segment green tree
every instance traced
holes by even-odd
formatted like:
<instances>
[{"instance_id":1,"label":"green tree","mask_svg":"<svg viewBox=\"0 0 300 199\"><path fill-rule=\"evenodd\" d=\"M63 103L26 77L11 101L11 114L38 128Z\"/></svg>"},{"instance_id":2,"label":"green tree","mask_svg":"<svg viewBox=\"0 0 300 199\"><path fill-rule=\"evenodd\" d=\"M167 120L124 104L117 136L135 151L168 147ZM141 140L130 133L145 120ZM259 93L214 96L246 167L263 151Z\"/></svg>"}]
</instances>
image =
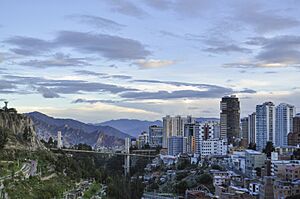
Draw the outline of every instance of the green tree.
<instances>
[{"instance_id":1,"label":"green tree","mask_svg":"<svg viewBox=\"0 0 300 199\"><path fill-rule=\"evenodd\" d=\"M180 182L175 185L175 189L176 193L183 195L188 187L188 185L186 181L182 181Z\"/></svg>"},{"instance_id":2,"label":"green tree","mask_svg":"<svg viewBox=\"0 0 300 199\"><path fill-rule=\"evenodd\" d=\"M201 175L197 178L196 179L197 182L201 184L209 184L213 183L213 179L210 174L206 173L205 173Z\"/></svg>"},{"instance_id":3,"label":"green tree","mask_svg":"<svg viewBox=\"0 0 300 199\"><path fill-rule=\"evenodd\" d=\"M252 143L249 143L248 149L256 150L256 144L251 142Z\"/></svg>"},{"instance_id":4,"label":"green tree","mask_svg":"<svg viewBox=\"0 0 300 199\"><path fill-rule=\"evenodd\" d=\"M268 156L266 157L271 157L271 154L274 150L275 152L275 149L272 142L270 141L268 141L265 148L264 150L263 148L263 152Z\"/></svg>"}]
</instances>

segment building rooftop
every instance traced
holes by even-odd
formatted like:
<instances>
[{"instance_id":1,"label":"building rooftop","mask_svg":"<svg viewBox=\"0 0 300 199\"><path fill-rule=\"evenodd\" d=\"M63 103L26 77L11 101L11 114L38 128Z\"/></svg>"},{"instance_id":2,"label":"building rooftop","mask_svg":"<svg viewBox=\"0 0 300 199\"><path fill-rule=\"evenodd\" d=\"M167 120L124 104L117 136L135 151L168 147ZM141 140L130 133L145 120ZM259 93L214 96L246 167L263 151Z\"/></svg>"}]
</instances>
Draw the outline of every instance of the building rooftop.
<instances>
[{"instance_id":1,"label":"building rooftop","mask_svg":"<svg viewBox=\"0 0 300 199\"><path fill-rule=\"evenodd\" d=\"M246 150L245 151L245 152L250 154L257 155L261 155L262 153L258 151L249 149L248 149Z\"/></svg>"}]
</instances>

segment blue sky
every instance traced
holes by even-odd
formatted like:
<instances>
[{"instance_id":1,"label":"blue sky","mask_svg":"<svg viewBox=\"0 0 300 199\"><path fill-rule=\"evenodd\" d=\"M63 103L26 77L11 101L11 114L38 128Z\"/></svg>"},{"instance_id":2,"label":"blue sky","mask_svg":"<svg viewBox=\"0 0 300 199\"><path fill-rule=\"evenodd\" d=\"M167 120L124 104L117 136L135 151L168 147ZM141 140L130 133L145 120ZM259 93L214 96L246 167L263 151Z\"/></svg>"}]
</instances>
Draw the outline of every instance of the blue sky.
<instances>
[{"instance_id":1,"label":"blue sky","mask_svg":"<svg viewBox=\"0 0 300 199\"><path fill-rule=\"evenodd\" d=\"M7 100L21 112L40 111L53 116L73 118L88 122L97 122L111 119L132 118L152 120L158 119L167 114L176 114L212 117L219 117L219 101L222 96L234 94L240 97L242 117L255 110L255 105L267 101L291 103L300 109L300 22L299 18L300 2L295 0L277 1L250 1L226 0L220 1L198 0L141 0L137 1L121 0L71 0L55 0L49 1L27 0L22 1L12 0L0 0L0 101Z\"/></svg>"}]
</instances>

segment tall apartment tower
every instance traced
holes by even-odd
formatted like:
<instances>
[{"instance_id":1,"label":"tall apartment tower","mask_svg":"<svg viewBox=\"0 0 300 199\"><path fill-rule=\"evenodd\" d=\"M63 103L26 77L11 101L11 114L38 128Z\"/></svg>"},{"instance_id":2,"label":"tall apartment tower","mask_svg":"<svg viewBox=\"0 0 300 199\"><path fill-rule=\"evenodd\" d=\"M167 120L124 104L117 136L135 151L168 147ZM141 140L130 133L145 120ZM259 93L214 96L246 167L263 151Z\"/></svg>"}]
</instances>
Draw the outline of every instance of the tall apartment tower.
<instances>
[{"instance_id":1,"label":"tall apartment tower","mask_svg":"<svg viewBox=\"0 0 300 199\"><path fill-rule=\"evenodd\" d=\"M288 134L288 145L295 146L299 145L300 143L300 113L298 113L293 119L293 130L292 132Z\"/></svg>"},{"instance_id":2,"label":"tall apartment tower","mask_svg":"<svg viewBox=\"0 0 300 199\"><path fill-rule=\"evenodd\" d=\"M171 118L168 114L166 117L163 117L163 148L167 148L168 146L168 137L172 136L172 116Z\"/></svg>"},{"instance_id":3,"label":"tall apartment tower","mask_svg":"<svg viewBox=\"0 0 300 199\"><path fill-rule=\"evenodd\" d=\"M241 138L244 145L247 146L249 143L249 117L245 117L241 119Z\"/></svg>"},{"instance_id":4,"label":"tall apartment tower","mask_svg":"<svg viewBox=\"0 0 300 199\"><path fill-rule=\"evenodd\" d=\"M228 140L228 144L233 144L236 138L238 138L240 133L240 104L239 100L236 96L232 95L233 96L227 96L223 97L221 102L220 103L220 107L221 111L220 116L220 137Z\"/></svg>"},{"instance_id":5,"label":"tall apartment tower","mask_svg":"<svg viewBox=\"0 0 300 199\"><path fill-rule=\"evenodd\" d=\"M249 132L248 139L248 144L252 143L256 143L256 112L253 113L248 116L248 134Z\"/></svg>"},{"instance_id":6,"label":"tall apartment tower","mask_svg":"<svg viewBox=\"0 0 300 199\"><path fill-rule=\"evenodd\" d=\"M287 146L288 144L288 134L291 132L293 132L293 118L295 114L295 107L291 105L283 103L280 103L276 108L276 126L275 133L276 131L275 138L275 146L280 146L278 147Z\"/></svg>"},{"instance_id":7,"label":"tall apartment tower","mask_svg":"<svg viewBox=\"0 0 300 199\"><path fill-rule=\"evenodd\" d=\"M196 146L200 143L196 141L200 141L196 138L199 137L199 123L197 122L191 123L189 123L185 124L184 135L187 139L187 153L195 153L196 151ZM193 121L192 120L188 120L189 122L193 122Z\"/></svg>"},{"instance_id":8,"label":"tall apartment tower","mask_svg":"<svg viewBox=\"0 0 300 199\"><path fill-rule=\"evenodd\" d=\"M261 105L257 105L256 108L256 149L262 151L265 147L267 142L270 141L274 143L275 141L275 116L276 116L275 112L276 112L274 104L271 102L266 102Z\"/></svg>"},{"instance_id":9,"label":"tall apartment tower","mask_svg":"<svg viewBox=\"0 0 300 199\"><path fill-rule=\"evenodd\" d=\"M153 125L149 127L149 142L150 146L155 147L162 147L163 143L163 127L155 125Z\"/></svg>"},{"instance_id":10,"label":"tall apartment tower","mask_svg":"<svg viewBox=\"0 0 300 199\"><path fill-rule=\"evenodd\" d=\"M167 116L163 118L163 148L167 148L168 146L168 138L172 136L179 136L183 137L184 136L185 124L194 122L194 119L190 116L184 117L177 115L179 116L172 117L168 115Z\"/></svg>"}]
</instances>

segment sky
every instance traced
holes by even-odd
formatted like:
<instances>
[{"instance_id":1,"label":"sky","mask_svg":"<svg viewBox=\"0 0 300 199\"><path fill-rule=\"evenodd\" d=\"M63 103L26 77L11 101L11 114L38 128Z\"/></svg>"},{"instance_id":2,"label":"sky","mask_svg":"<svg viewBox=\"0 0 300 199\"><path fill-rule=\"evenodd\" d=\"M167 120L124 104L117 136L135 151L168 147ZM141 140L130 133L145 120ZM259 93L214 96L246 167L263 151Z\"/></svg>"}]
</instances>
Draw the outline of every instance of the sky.
<instances>
[{"instance_id":1,"label":"sky","mask_svg":"<svg viewBox=\"0 0 300 199\"><path fill-rule=\"evenodd\" d=\"M10 106L17 108L19 112L39 111L55 117L72 118L86 122L97 122L123 118L149 120L161 119L164 115L192 115L196 117L219 117L219 103L222 96L236 95L240 98L242 118L255 111L255 106L266 101L272 101L277 105L282 102L291 104L300 109L300 2L296 0L242 0L113 0L53 0L49 1L29 0L0 0L0 101L8 100Z\"/></svg>"}]
</instances>

